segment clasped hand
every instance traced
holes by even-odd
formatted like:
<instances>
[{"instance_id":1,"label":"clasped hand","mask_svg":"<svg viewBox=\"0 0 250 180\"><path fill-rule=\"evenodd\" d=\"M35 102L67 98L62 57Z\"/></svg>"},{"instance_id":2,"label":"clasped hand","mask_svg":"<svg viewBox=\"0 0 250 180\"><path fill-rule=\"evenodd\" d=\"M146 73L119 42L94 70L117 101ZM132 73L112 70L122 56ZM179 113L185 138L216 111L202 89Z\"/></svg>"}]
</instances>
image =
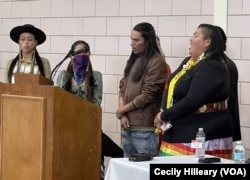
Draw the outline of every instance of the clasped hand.
<instances>
[{"instance_id":1,"label":"clasped hand","mask_svg":"<svg viewBox=\"0 0 250 180\"><path fill-rule=\"evenodd\" d=\"M154 120L154 125L155 127L160 129L161 126L164 121L161 119L161 113L163 112L159 112L156 116Z\"/></svg>"},{"instance_id":2,"label":"clasped hand","mask_svg":"<svg viewBox=\"0 0 250 180\"><path fill-rule=\"evenodd\" d=\"M124 113L122 109L123 108L118 108L116 112L116 116L119 120L120 119L121 128L126 129L130 128L129 120L128 119L126 115L124 115Z\"/></svg>"},{"instance_id":3,"label":"clasped hand","mask_svg":"<svg viewBox=\"0 0 250 180\"><path fill-rule=\"evenodd\" d=\"M123 115L124 114L121 108L118 108L116 112L116 116L118 119L122 119L121 118Z\"/></svg>"}]
</instances>

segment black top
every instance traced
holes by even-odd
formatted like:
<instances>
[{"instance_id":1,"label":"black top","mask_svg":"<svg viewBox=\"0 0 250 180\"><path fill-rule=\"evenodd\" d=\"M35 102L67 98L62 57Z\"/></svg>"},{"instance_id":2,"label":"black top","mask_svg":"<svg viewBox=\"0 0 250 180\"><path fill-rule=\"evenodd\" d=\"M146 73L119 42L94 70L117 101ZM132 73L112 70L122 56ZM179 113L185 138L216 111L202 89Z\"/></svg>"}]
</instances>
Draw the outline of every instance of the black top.
<instances>
[{"instance_id":1,"label":"black top","mask_svg":"<svg viewBox=\"0 0 250 180\"><path fill-rule=\"evenodd\" d=\"M190 143L192 139L195 139L198 128L203 127L206 134L206 140L224 138L233 136L233 121L229 109L208 113L193 113L196 111L204 104L224 101L228 98L231 92L229 70L228 66L225 62L211 59L203 59L191 69L186 72L178 81L175 86L173 101L173 107L166 109L167 92L163 98L162 108L164 109L161 118L165 120L171 120L173 127L164 133L163 138L164 141L172 143ZM188 56L172 74L169 79L169 81L178 73L190 58Z\"/></svg>"},{"instance_id":2,"label":"black top","mask_svg":"<svg viewBox=\"0 0 250 180\"><path fill-rule=\"evenodd\" d=\"M228 102L228 108L232 116L233 124L234 122L233 135L233 141L236 141L241 140L241 134L240 123L239 112L238 93L238 71L237 67L233 61L228 57L226 55L226 62L228 66L230 73L230 82L231 90Z\"/></svg>"}]
</instances>

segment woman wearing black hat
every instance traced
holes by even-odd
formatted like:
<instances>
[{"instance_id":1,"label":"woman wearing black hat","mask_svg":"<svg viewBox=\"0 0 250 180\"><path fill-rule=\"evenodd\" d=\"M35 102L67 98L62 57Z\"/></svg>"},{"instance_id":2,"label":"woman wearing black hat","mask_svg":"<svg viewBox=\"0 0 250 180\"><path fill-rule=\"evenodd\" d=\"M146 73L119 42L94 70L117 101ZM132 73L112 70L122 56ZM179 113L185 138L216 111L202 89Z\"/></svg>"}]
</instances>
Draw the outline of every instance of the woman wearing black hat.
<instances>
[{"instance_id":1,"label":"woman wearing black hat","mask_svg":"<svg viewBox=\"0 0 250 180\"><path fill-rule=\"evenodd\" d=\"M18 73L18 72L22 73L33 74L40 74L45 77L49 79L51 72L51 67L49 62L46 58L40 57L38 52L36 48L36 46L41 44L46 41L46 36L44 32L41 30L29 24L25 24L25 25L14 27L10 32L10 36L13 41L19 44L19 46L20 50L18 54L15 58L8 61L6 69L5 81L9 83L15 83L14 73Z\"/></svg>"}]
</instances>

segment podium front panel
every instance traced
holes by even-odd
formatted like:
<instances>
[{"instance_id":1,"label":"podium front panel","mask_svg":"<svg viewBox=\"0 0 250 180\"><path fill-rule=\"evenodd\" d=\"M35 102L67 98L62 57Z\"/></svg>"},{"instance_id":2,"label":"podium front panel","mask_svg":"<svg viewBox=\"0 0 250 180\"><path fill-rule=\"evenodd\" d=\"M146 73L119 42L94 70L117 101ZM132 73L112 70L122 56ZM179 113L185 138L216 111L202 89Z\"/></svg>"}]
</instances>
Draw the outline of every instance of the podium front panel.
<instances>
[{"instance_id":1,"label":"podium front panel","mask_svg":"<svg viewBox=\"0 0 250 180\"><path fill-rule=\"evenodd\" d=\"M2 148L2 157L1 161L2 171L2 180L12 180L18 178L18 180L42 180L44 172L43 168L44 156L43 146L44 138L45 107L46 99L44 98L24 96L2 95L2 105L1 103L2 111L2 129L1 134Z\"/></svg>"}]
</instances>

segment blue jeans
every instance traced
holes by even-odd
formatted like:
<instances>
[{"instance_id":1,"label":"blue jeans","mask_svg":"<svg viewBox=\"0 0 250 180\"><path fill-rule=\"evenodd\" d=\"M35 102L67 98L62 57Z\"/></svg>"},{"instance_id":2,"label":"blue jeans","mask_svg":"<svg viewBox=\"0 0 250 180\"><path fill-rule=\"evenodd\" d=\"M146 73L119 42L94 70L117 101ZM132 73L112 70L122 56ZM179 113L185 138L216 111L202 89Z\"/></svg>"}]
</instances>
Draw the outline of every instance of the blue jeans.
<instances>
[{"instance_id":1,"label":"blue jeans","mask_svg":"<svg viewBox=\"0 0 250 180\"><path fill-rule=\"evenodd\" d=\"M152 131L138 131L122 130L122 144L124 153L124 157L128 157L132 155L133 154L140 153L151 154L154 156L158 156L158 150L159 136Z\"/></svg>"}]
</instances>

